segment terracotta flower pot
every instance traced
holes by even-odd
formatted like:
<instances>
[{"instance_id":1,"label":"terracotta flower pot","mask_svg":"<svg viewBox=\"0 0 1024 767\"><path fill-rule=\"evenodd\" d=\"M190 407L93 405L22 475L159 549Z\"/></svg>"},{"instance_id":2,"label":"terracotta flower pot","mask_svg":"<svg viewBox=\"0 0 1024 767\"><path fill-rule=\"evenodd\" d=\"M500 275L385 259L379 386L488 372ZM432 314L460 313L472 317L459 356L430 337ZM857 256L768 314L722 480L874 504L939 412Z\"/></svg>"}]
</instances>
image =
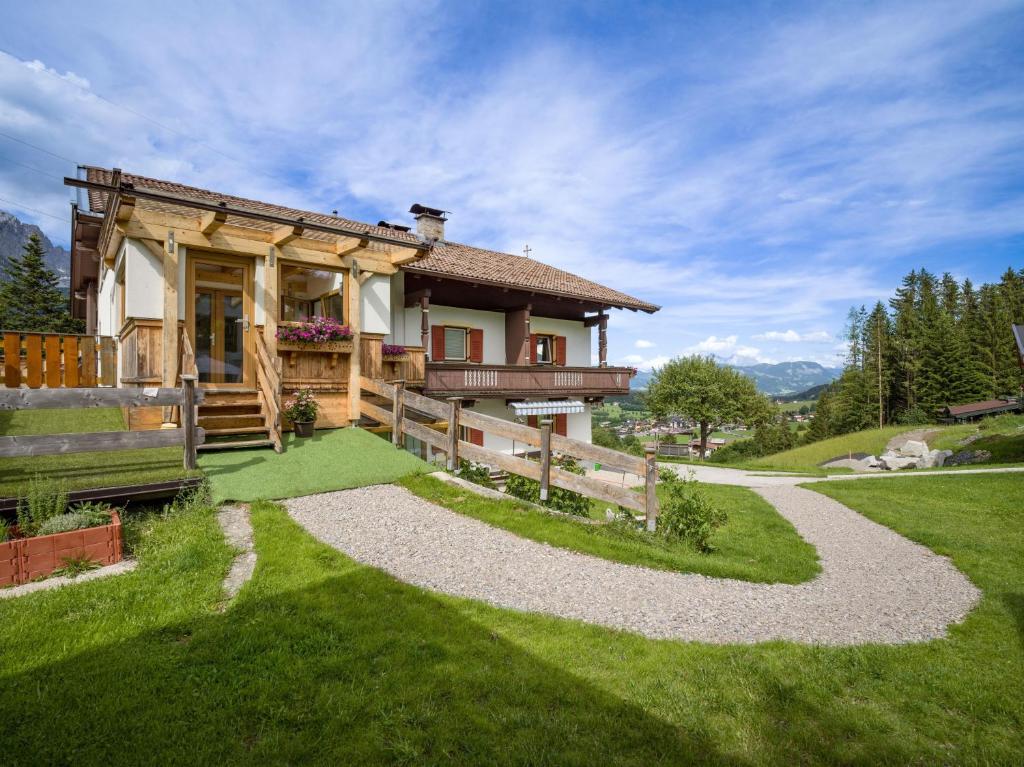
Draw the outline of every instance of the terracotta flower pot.
<instances>
[{"instance_id":1,"label":"terracotta flower pot","mask_svg":"<svg viewBox=\"0 0 1024 767\"><path fill-rule=\"evenodd\" d=\"M314 421L309 421L307 422L293 422L294 430L297 437L307 438L308 437L312 437L314 432Z\"/></svg>"}]
</instances>

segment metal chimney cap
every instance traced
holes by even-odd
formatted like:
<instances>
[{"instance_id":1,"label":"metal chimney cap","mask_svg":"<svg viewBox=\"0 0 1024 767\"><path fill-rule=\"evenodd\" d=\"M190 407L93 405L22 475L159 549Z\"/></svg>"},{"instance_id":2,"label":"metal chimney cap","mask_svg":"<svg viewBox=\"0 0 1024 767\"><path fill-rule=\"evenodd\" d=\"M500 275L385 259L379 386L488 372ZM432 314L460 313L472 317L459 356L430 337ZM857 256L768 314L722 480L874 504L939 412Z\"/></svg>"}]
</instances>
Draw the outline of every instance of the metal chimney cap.
<instances>
[{"instance_id":1,"label":"metal chimney cap","mask_svg":"<svg viewBox=\"0 0 1024 767\"><path fill-rule=\"evenodd\" d=\"M446 221L445 211L441 209L431 208L418 203L411 205L409 212L417 216L426 215L436 217Z\"/></svg>"}]
</instances>

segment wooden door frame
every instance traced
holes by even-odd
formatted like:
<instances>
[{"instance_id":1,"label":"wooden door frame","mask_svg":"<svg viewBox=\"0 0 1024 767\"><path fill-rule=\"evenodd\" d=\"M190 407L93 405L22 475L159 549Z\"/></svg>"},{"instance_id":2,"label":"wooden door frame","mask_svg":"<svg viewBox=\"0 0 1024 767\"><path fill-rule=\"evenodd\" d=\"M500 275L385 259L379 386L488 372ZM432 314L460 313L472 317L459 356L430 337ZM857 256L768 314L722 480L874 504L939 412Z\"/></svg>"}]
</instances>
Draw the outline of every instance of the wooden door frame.
<instances>
[{"instance_id":1,"label":"wooden door frame","mask_svg":"<svg viewBox=\"0 0 1024 767\"><path fill-rule=\"evenodd\" d=\"M255 258L251 256L236 256L189 248L186 251L186 281L185 324L194 348L197 348L195 332L195 267L198 262L209 263L243 268L243 276L241 289L243 300L243 316L249 317L249 331L243 334L243 377L241 383L221 383L203 382L198 385L208 389L250 389L255 387L255 340L253 335L256 331L254 294L255 288Z\"/></svg>"}]
</instances>

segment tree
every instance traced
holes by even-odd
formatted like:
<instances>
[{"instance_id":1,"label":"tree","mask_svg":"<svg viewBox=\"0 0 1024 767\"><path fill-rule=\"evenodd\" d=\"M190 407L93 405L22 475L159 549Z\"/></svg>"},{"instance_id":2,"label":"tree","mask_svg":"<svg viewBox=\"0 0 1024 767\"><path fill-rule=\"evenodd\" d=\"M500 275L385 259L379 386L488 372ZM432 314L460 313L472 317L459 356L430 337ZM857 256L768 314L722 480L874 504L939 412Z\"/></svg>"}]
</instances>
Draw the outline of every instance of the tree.
<instances>
[{"instance_id":1,"label":"tree","mask_svg":"<svg viewBox=\"0 0 1024 767\"><path fill-rule=\"evenodd\" d=\"M36 233L32 233L24 246L22 255L10 257L0 287L0 329L27 332L84 332L83 323L69 315L67 299L59 289L57 275L46 267L41 239Z\"/></svg>"},{"instance_id":2,"label":"tree","mask_svg":"<svg viewBox=\"0 0 1024 767\"><path fill-rule=\"evenodd\" d=\"M673 360L655 372L649 384L645 398L648 408L658 417L678 415L693 419L700 425L700 448L702 458L706 452L708 435L712 429L725 423L742 420L748 425L758 425L772 418L774 407L768 398L758 392L753 381L733 368L720 365L710 356L695 355Z\"/></svg>"}]
</instances>

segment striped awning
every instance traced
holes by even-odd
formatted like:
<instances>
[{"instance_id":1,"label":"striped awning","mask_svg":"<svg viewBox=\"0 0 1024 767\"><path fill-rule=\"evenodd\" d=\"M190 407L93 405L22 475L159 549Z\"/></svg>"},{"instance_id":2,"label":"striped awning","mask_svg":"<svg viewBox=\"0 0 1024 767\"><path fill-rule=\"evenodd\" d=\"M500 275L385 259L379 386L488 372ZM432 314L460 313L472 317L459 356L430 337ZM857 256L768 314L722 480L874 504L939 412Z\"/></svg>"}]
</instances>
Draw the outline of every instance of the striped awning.
<instances>
[{"instance_id":1,"label":"striped awning","mask_svg":"<svg viewBox=\"0 0 1024 767\"><path fill-rule=\"evenodd\" d=\"M578 401L556 401L554 402L513 402L509 406L515 417L537 416L563 414L585 413L585 403Z\"/></svg>"}]
</instances>

